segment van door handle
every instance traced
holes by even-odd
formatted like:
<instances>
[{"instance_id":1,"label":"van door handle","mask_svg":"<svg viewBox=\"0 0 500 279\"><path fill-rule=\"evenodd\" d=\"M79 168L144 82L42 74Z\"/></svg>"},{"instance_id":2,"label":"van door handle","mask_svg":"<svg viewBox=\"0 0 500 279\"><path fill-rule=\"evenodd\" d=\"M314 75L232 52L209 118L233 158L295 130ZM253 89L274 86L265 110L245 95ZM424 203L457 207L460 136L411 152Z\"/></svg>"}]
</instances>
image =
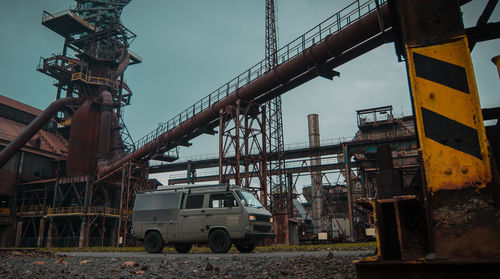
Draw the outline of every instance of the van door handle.
<instances>
[{"instance_id":1,"label":"van door handle","mask_svg":"<svg viewBox=\"0 0 500 279\"><path fill-rule=\"evenodd\" d=\"M206 216L212 216L212 214L206 214Z\"/></svg>"}]
</instances>

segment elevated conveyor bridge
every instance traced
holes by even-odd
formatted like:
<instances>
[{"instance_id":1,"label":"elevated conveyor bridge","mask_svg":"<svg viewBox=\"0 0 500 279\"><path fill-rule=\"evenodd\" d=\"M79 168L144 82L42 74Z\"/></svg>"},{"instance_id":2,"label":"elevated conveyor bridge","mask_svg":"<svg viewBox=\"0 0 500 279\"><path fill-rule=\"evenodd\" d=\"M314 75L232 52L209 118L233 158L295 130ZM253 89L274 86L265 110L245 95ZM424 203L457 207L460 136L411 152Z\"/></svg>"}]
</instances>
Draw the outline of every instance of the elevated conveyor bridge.
<instances>
[{"instance_id":1,"label":"elevated conveyor bridge","mask_svg":"<svg viewBox=\"0 0 500 279\"><path fill-rule=\"evenodd\" d=\"M320 76L330 79L340 74L332 69L392 40L391 23L387 1L383 0L358 1L358 0L336 13L277 51L278 64L272 71L266 71L266 59L264 59L214 91L202 99L142 138L137 141L135 150L127 156L115 162L109 166L101 167L98 171L99 177L103 177L119 168L128 161L135 160L148 160L157 154L161 154L180 145L187 145L190 140L204 133L215 134L214 130L219 124L220 111L229 106L234 106L238 100L262 104L316 77Z\"/></svg>"}]
</instances>

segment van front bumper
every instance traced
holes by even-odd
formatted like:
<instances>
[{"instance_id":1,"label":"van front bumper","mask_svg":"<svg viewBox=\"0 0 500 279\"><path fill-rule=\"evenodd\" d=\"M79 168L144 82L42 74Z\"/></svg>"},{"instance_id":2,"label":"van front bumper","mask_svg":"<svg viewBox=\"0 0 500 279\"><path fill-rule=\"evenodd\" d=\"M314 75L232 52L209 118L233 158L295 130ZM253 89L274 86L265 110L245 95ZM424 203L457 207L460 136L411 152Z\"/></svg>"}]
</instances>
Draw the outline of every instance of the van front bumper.
<instances>
[{"instance_id":1,"label":"van front bumper","mask_svg":"<svg viewBox=\"0 0 500 279\"><path fill-rule=\"evenodd\" d=\"M276 234L275 233L271 233L255 232L248 232L246 233L245 234L245 238L275 238L276 236Z\"/></svg>"}]
</instances>

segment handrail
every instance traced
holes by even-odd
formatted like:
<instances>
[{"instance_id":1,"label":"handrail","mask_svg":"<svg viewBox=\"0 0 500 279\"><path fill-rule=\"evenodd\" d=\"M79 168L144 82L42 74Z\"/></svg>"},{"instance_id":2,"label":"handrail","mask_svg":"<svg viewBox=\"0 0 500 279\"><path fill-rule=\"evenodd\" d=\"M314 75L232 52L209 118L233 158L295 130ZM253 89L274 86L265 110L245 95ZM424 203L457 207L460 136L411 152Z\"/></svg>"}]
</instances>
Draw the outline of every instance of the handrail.
<instances>
[{"instance_id":1,"label":"handrail","mask_svg":"<svg viewBox=\"0 0 500 279\"><path fill-rule=\"evenodd\" d=\"M0 208L0 215L10 215L10 208Z\"/></svg>"},{"instance_id":2,"label":"handrail","mask_svg":"<svg viewBox=\"0 0 500 279\"><path fill-rule=\"evenodd\" d=\"M378 5L384 4L388 0L369 0L361 4L360 0L356 0L345 8L334 14L288 44L280 48L276 53L278 60L278 65L286 62L295 57L310 47L318 43L327 37L339 31L369 13L375 10ZM220 101L228 96L233 92L255 80L263 75L267 72L265 64L267 59L264 59L206 96L168 121L160 124L157 128L143 137L136 141L136 150L157 138L166 132L176 127L196 114L207 109L215 103Z\"/></svg>"},{"instance_id":3,"label":"handrail","mask_svg":"<svg viewBox=\"0 0 500 279\"><path fill-rule=\"evenodd\" d=\"M84 215L84 208L81 206L70 206L68 207L47 207L47 215L68 215L72 214L79 215ZM95 206L97 207L90 207L86 210L88 215L107 215L120 216L120 209L107 207ZM124 213L126 212L130 214L130 210L124 209Z\"/></svg>"},{"instance_id":4,"label":"handrail","mask_svg":"<svg viewBox=\"0 0 500 279\"><path fill-rule=\"evenodd\" d=\"M118 81L112 81L111 79L99 77L89 76L81 72L76 73L72 74L71 81L80 80L86 83L98 85L103 85L108 86L118 91L120 84Z\"/></svg>"}]
</instances>

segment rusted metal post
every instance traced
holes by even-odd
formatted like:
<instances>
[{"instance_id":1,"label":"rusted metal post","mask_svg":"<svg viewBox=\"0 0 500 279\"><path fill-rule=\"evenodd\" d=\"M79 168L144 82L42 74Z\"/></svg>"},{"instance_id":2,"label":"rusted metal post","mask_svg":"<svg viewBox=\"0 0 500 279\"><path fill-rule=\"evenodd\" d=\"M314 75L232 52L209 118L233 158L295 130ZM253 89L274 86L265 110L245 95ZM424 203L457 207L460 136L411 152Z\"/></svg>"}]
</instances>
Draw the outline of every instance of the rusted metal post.
<instances>
[{"instance_id":1,"label":"rusted metal post","mask_svg":"<svg viewBox=\"0 0 500 279\"><path fill-rule=\"evenodd\" d=\"M291 219L294 215L294 210L293 200L294 196L293 189L293 174L291 173L286 173L287 183L287 189L288 197L287 195L288 200L287 202L288 206L287 211L288 211L288 215Z\"/></svg>"},{"instance_id":2,"label":"rusted metal post","mask_svg":"<svg viewBox=\"0 0 500 279\"><path fill-rule=\"evenodd\" d=\"M128 224L128 220L130 216L130 202L131 186L131 182L132 176L131 178L132 172L132 162L129 162L128 167L127 183L126 194L126 217L124 220L124 227L125 229L123 234L123 238L122 245L126 245L127 241Z\"/></svg>"},{"instance_id":3,"label":"rusted metal post","mask_svg":"<svg viewBox=\"0 0 500 279\"><path fill-rule=\"evenodd\" d=\"M118 226L116 243L116 247L119 247L121 243L120 242L121 232L123 213L123 203L125 175L125 166L122 166L122 177L121 181L120 200L120 204Z\"/></svg>"},{"instance_id":4,"label":"rusted metal post","mask_svg":"<svg viewBox=\"0 0 500 279\"><path fill-rule=\"evenodd\" d=\"M87 214L90 201L90 194L91 189L89 179L87 179L85 186L85 192L83 213L80 230L79 237L79 247L81 248L86 246L88 234L88 218Z\"/></svg>"}]
</instances>

